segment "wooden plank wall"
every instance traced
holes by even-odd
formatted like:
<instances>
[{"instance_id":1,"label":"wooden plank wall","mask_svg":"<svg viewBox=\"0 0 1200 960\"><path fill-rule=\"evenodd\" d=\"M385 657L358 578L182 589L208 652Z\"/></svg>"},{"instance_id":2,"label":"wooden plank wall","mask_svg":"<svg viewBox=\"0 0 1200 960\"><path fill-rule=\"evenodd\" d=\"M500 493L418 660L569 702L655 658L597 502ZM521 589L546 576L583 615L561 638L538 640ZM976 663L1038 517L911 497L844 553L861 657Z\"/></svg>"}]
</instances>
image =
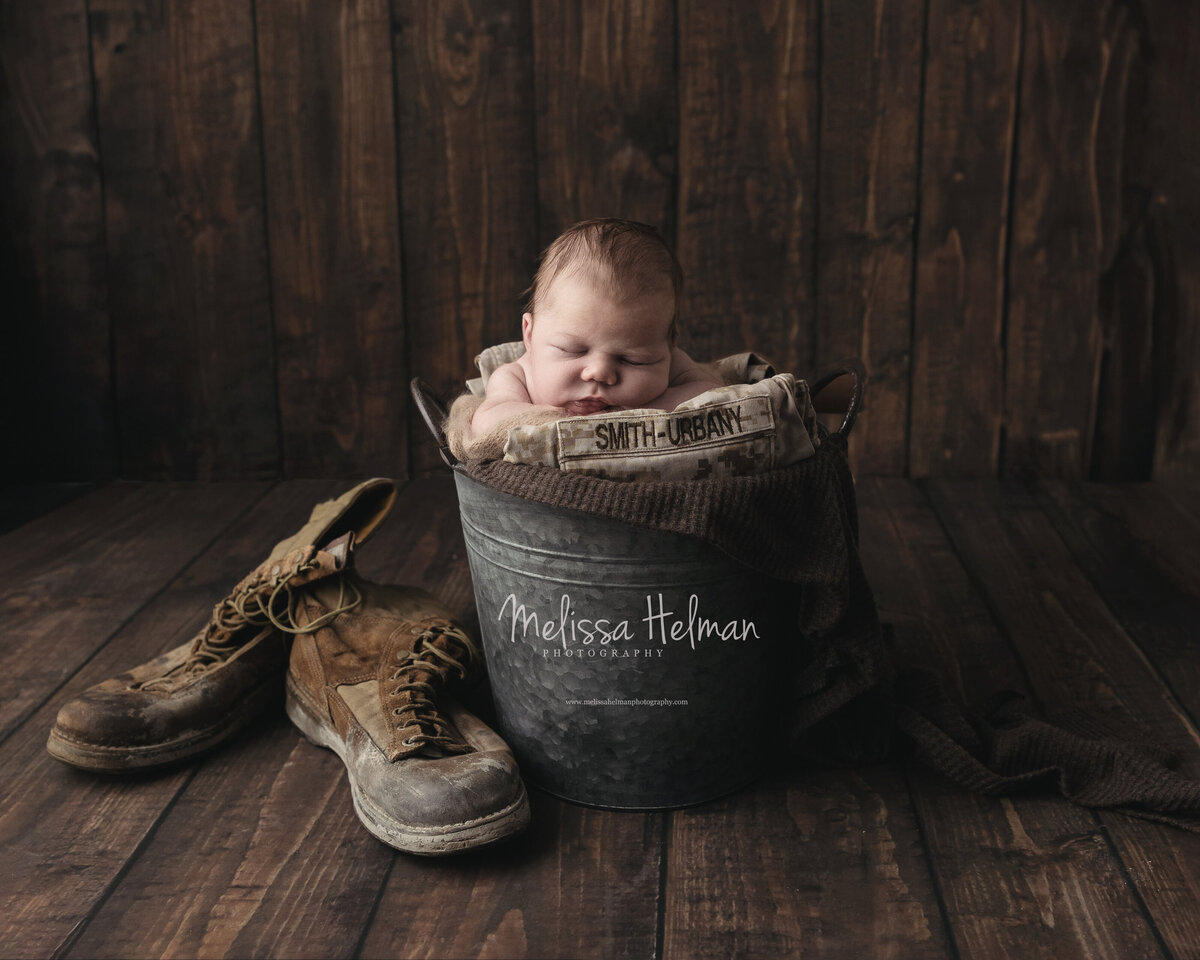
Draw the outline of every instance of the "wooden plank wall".
<instances>
[{"instance_id":1,"label":"wooden plank wall","mask_svg":"<svg viewBox=\"0 0 1200 960\"><path fill-rule=\"evenodd\" d=\"M845 354L863 357L874 380L851 450L859 474L1135 479L1200 473L1200 154L1200 9L1185 0L904 0L752 0L735 6L704 0L444 0L295 0L17 0L0 5L0 244L5 290L6 479L339 477L377 473L401 477L438 469L432 446L408 403L407 380L418 373L444 394L455 391L482 345L514 337L537 252L571 221L603 214L654 222L677 250L688 277L683 316L685 344L702 359L750 347L810 378Z\"/></svg>"}]
</instances>

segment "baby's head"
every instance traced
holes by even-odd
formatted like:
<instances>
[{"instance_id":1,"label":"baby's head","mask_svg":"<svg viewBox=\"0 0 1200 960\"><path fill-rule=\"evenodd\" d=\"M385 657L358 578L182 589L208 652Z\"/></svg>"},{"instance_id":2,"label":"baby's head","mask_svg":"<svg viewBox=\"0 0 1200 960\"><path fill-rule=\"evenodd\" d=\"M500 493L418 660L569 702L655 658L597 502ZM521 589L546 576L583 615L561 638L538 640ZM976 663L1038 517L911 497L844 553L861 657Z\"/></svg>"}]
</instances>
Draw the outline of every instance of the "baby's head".
<instances>
[{"instance_id":1,"label":"baby's head","mask_svg":"<svg viewBox=\"0 0 1200 960\"><path fill-rule=\"evenodd\" d=\"M654 295L668 295L671 301L670 316L666 334L673 345L676 335L676 311L683 281L682 269L657 230L645 224L629 220L610 218L586 220L572 225L546 248L528 294L527 313L533 317L549 297L556 281L563 277L585 280L596 293L623 303Z\"/></svg>"},{"instance_id":2,"label":"baby's head","mask_svg":"<svg viewBox=\"0 0 1200 960\"><path fill-rule=\"evenodd\" d=\"M586 220L569 228L546 249L530 291L527 311L523 318L526 382L533 402L565 407L571 414L592 413L610 407L638 407L664 393L670 380L671 354L676 335L676 308L682 283L682 270L659 234L651 227L625 219Z\"/></svg>"}]
</instances>

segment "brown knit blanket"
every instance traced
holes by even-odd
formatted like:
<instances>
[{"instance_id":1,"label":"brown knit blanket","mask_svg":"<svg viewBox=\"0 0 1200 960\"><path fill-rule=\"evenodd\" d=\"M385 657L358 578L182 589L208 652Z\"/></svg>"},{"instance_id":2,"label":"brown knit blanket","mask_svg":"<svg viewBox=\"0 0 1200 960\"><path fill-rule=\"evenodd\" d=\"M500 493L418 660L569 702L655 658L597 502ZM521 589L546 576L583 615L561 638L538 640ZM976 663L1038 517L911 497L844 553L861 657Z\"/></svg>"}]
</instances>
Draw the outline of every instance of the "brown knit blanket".
<instances>
[{"instance_id":1,"label":"brown knit blanket","mask_svg":"<svg viewBox=\"0 0 1200 960\"><path fill-rule=\"evenodd\" d=\"M509 494L636 525L703 538L746 566L799 592L797 632L801 650L786 711L791 744L799 758L842 764L879 760L892 749L906 742L921 760L963 786L985 794L1001 794L1041 787L1053 788L1075 803L1107 808L1200 831L1200 782L1177 775L1153 748L1114 739L1088 739L1020 713L1009 699L1004 710L985 719L967 712L947 694L937 675L921 670L895 668L858 555L857 509L843 438L835 433L807 460L769 473L717 480L624 483L496 460L465 461L460 468L479 482Z\"/></svg>"}]
</instances>

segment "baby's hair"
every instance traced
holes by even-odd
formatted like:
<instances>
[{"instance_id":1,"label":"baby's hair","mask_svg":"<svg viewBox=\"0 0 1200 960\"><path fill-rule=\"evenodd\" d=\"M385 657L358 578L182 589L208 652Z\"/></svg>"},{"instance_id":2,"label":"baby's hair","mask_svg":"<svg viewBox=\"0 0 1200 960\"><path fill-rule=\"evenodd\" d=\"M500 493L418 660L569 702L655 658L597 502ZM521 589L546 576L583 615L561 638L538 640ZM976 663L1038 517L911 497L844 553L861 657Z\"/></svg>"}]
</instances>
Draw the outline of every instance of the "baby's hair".
<instances>
[{"instance_id":1,"label":"baby's hair","mask_svg":"<svg viewBox=\"0 0 1200 960\"><path fill-rule=\"evenodd\" d=\"M664 278L670 281L675 305L668 333L671 343L676 339L676 321L683 283L682 268L655 227L635 221L613 218L583 220L568 228L544 250L532 284L527 293L527 312L534 314L554 280L565 273L583 274L621 299L636 297L650 290Z\"/></svg>"}]
</instances>

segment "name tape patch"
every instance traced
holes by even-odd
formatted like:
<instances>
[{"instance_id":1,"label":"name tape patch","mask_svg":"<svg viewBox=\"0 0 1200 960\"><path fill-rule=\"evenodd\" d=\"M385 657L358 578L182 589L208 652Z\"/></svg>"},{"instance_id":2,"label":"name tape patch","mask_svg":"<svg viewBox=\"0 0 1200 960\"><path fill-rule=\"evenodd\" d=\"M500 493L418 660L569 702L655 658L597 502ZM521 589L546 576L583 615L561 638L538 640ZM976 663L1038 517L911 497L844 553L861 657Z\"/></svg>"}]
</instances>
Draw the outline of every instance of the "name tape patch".
<instances>
[{"instance_id":1,"label":"name tape patch","mask_svg":"<svg viewBox=\"0 0 1200 960\"><path fill-rule=\"evenodd\" d=\"M772 431L775 425L770 400L764 396L751 396L702 406L693 410L645 413L624 412L610 416L592 415L585 418L567 418L556 422L560 462L569 460L671 454L734 443Z\"/></svg>"}]
</instances>

